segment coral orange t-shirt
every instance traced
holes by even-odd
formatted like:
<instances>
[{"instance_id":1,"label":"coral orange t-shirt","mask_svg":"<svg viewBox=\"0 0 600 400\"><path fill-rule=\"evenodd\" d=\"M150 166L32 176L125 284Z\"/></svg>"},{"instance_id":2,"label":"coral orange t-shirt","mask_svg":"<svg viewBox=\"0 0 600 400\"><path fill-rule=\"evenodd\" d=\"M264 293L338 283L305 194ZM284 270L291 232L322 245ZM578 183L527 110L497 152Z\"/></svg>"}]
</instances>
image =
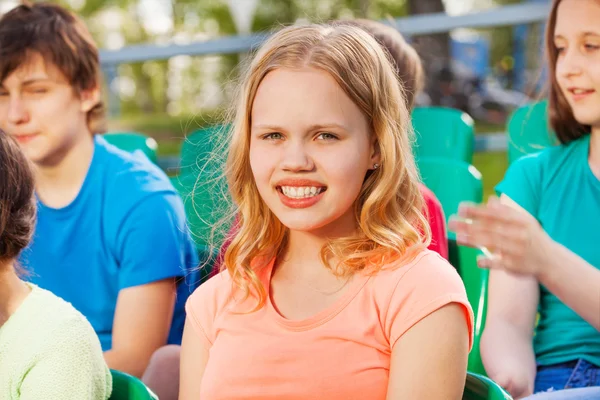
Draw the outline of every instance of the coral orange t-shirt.
<instances>
[{"instance_id":1,"label":"coral orange t-shirt","mask_svg":"<svg viewBox=\"0 0 600 400\"><path fill-rule=\"evenodd\" d=\"M207 281L192 294L187 303L187 315L198 337L209 350L209 358L201 384L201 400L236 399L278 400L307 399L349 400L356 399L386 399L392 349L398 339L420 320L449 303L457 303L463 306L470 337L472 344L473 316L462 281L453 267L435 252L425 250L408 264L387 266L375 275L358 274L341 297L330 307L305 320L287 320L278 313L268 298L265 306L255 312L245 313L255 302L252 297L247 304L236 303L232 298L232 281L227 270ZM267 291L274 260L259 272Z\"/></svg>"}]
</instances>

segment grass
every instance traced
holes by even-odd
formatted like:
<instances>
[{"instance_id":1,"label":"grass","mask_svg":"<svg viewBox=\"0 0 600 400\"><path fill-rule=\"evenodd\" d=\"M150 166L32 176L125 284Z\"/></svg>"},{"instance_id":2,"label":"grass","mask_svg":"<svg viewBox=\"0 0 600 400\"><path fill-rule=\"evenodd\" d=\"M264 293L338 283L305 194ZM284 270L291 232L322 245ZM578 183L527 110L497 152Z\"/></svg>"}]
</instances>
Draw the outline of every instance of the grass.
<instances>
[{"instance_id":1,"label":"grass","mask_svg":"<svg viewBox=\"0 0 600 400\"><path fill-rule=\"evenodd\" d=\"M503 178L508 164L506 152L487 152L485 153L475 153L473 163L476 168L481 172L482 176L484 191L484 201L495 193L494 188Z\"/></svg>"}]
</instances>

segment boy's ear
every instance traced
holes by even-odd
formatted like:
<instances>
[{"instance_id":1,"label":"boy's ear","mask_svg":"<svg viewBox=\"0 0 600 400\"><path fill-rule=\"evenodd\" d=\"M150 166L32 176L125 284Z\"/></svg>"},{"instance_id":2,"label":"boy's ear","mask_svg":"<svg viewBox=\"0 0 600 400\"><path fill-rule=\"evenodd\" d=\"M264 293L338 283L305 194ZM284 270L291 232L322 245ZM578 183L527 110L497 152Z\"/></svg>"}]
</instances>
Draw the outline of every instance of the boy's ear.
<instances>
[{"instance_id":1,"label":"boy's ear","mask_svg":"<svg viewBox=\"0 0 600 400\"><path fill-rule=\"evenodd\" d=\"M94 87L94 88L83 90L80 93L81 107L81 111L85 113L89 112L91 110L99 103L101 94L98 87Z\"/></svg>"}]
</instances>

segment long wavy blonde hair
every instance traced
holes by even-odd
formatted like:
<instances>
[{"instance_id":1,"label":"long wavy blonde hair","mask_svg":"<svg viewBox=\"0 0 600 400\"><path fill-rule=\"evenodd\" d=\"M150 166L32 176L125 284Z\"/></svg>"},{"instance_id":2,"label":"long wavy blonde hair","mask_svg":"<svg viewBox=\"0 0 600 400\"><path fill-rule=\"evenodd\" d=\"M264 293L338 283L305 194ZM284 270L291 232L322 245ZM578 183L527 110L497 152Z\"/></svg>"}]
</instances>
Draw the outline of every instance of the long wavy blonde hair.
<instances>
[{"instance_id":1,"label":"long wavy blonde hair","mask_svg":"<svg viewBox=\"0 0 600 400\"><path fill-rule=\"evenodd\" d=\"M354 207L358 229L353 236L330 241L321 251L321 258L325 266L340 276L349 276L359 271L374 273L390 262L400 258L413 256L430 243L430 231L423 213L423 200L418 186L419 178L412 153L412 128L403 90L391 64L382 48L370 35L357 27L332 24L287 27L276 33L262 46L251 63L240 88L239 98L230 135L225 174L238 219L239 227L225 254L224 263L237 287L243 290L245 298L252 294L258 301L257 309L264 305L267 295L257 272L286 248L289 231L270 210L260 196L251 171L249 156L252 105L259 86L268 73L279 68L293 69L310 67L326 71L366 116L381 156L381 167L367 175ZM329 263L332 259L338 260L335 266Z\"/></svg>"}]
</instances>

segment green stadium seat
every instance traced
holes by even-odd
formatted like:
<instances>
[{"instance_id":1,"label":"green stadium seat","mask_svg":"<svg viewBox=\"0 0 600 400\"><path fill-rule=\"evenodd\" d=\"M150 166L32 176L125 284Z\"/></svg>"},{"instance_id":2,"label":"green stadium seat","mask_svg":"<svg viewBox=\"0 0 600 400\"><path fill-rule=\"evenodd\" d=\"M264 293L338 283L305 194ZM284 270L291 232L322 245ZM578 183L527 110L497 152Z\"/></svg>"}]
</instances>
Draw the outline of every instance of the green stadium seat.
<instances>
[{"instance_id":1,"label":"green stadium seat","mask_svg":"<svg viewBox=\"0 0 600 400\"><path fill-rule=\"evenodd\" d=\"M213 169L221 167L218 164L220 160L214 160L214 151L217 147L222 145L228 125L214 125L199 129L186 136L181 147L180 175L187 175L191 174L196 175L207 169ZM222 151L219 155L224 155Z\"/></svg>"},{"instance_id":2,"label":"green stadium seat","mask_svg":"<svg viewBox=\"0 0 600 400\"><path fill-rule=\"evenodd\" d=\"M128 152L141 151L155 164L158 162L157 153L158 146L156 141L152 138L139 133L108 133L103 135L107 142L118 148Z\"/></svg>"},{"instance_id":3,"label":"green stadium seat","mask_svg":"<svg viewBox=\"0 0 600 400\"><path fill-rule=\"evenodd\" d=\"M474 167L462 161L452 160L441 158L429 158L425 157L418 160L418 165L424 184L432 190L441 203L447 219L457 213L460 203L465 201L481 203L483 199L483 187L479 171ZM450 262L456 267L462 278L466 288L468 298L473 308L475 316L475 332L473 349L469 357L469 370L476 373L485 374L479 350L479 343L484 326L487 307L487 291L488 271L477 268L477 257L481 254L480 250L457 245L454 233L448 232Z\"/></svg>"},{"instance_id":4,"label":"green stadium seat","mask_svg":"<svg viewBox=\"0 0 600 400\"><path fill-rule=\"evenodd\" d=\"M515 110L511 115L507 124L508 136L508 158L509 164L522 156L536 152L546 147L558 144L558 141L549 126L547 110L548 104L547 99L536 103L532 103L521 107Z\"/></svg>"},{"instance_id":5,"label":"green stadium seat","mask_svg":"<svg viewBox=\"0 0 600 400\"><path fill-rule=\"evenodd\" d=\"M111 370L111 372L113 383L113 388L109 400L158 400L158 397L137 378L122 372L115 370Z\"/></svg>"},{"instance_id":6,"label":"green stadium seat","mask_svg":"<svg viewBox=\"0 0 600 400\"><path fill-rule=\"evenodd\" d=\"M474 133L474 121L467 113L455 109L440 107L417 107L412 112L412 122L416 137L414 151L416 158L427 157L437 157L462 161L472 164L475 138Z\"/></svg>"},{"instance_id":7,"label":"green stadium seat","mask_svg":"<svg viewBox=\"0 0 600 400\"><path fill-rule=\"evenodd\" d=\"M465 400L512 400L512 397L497 384L489 378L478 374L468 373L467 376L462 399Z\"/></svg>"}]
</instances>

